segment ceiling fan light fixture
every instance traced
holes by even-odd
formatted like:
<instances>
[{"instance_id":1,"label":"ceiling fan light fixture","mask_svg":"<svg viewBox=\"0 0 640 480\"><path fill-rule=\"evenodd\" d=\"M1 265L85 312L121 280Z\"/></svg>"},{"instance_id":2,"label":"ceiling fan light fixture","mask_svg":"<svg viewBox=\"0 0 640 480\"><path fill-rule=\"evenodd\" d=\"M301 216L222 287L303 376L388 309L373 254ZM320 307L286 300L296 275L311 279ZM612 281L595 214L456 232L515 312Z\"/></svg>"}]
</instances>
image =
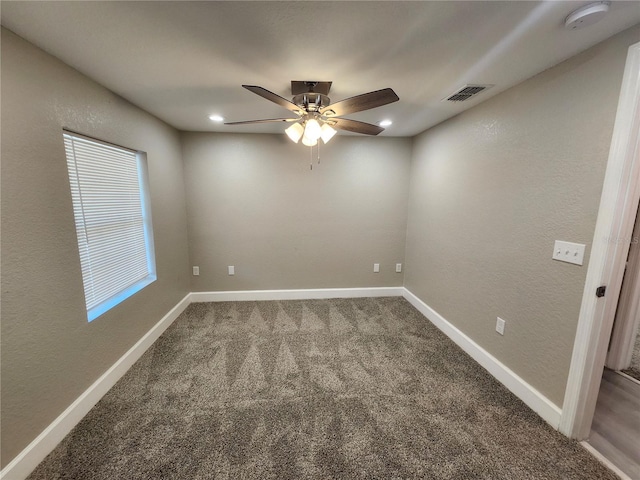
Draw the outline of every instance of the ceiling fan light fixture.
<instances>
[{"instance_id":1,"label":"ceiling fan light fixture","mask_svg":"<svg viewBox=\"0 0 640 480\"><path fill-rule=\"evenodd\" d=\"M300 123L296 122L286 129L285 132L287 135L294 143L298 143L302 137L304 132L304 127Z\"/></svg>"},{"instance_id":2,"label":"ceiling fan light fixture","mask_svg":"<svg viewBox=\"0 0 640 480\"><path fill-rule=\"evenodd\" d=\"M383 106L397 101L400 99L390 87L358 95L333 103L327 95L332 82L292 81L291 92L293 96L291 101L264 88L256 85L241 85L247 90L292 112L298 118L280 118L260 119L236 122L228 122L224 125L239 125L258 124L276 122L286 122L291 124L285 131L288 137L295 143L300 142L306 146L317 146L320 139L327 144L339 130L345 130L356 133L374 136L379 134L385 129L380 126L346 118L342 116Z\"/></svg>"},{"instance_id":3,"label":"ceiling fan light fixture","mask_svg":"<svg viewBox=\"0 0 640 480\"><path fill-rule=\"evenodd\" d=\"M381 127L385 127L389 126L393 124L393 121L388 119L385 119L381 121L380 120L379 124Z\"/></svg>"},{"instance_id":4,"label":"ceiling fan light fixture","mask_svg":"<svg viewBox=\"0 0 640 480\"><path fill-rule=\"evenodd\" d=\"M321 128L321 138L325 144L329 142L329 141L337 132L336 130L326 123L324 123Z\"/></svg>"},{"instance_id":5,"label":"ceiling fan light fixture","mask_svg":"<svg viewBox=\"0 0 640 480\"><path fill-rule=\"evenodd\" d=\"M317 120L312 118L307 120L305 126L303 140L304 143L304 137L308 138L309 140L314 142L314 145L321 136L322 132L321 127Z\"/></svg>"},{"instance_id":6,"label":"ceiling fan light fixture","mask_svg":"<svg viewBox=\"0 0 640 480\"><path fill-rule=\"evenodd\" d=\"M224 117L221 116L216 114L213 114L208 117L211 121L218 122L222 122L224 121Z\"/></svg>"},{"instance_id":7,"label":"ceiling fan light fixture","mask_svg":"<svg viewBox=\"0 0 640 480\"><path fill-rule=\"evenodd\" d=\"M318 144L317 139L312 139L305 135L302 137L302 141L303 145L311 147L312 147Z\"/></svg>"}]
</instances>

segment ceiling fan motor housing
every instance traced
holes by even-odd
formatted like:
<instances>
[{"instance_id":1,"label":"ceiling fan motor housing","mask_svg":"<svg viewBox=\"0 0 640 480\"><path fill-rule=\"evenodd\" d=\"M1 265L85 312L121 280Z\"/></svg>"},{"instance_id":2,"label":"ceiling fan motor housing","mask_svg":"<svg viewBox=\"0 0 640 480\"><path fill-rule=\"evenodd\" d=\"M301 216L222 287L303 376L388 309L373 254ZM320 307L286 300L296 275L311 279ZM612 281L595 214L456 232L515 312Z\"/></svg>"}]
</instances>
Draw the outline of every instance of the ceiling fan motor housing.
<instances>
[{"instance_id":1,"label":"ceiling fan motor housing","mask_svg":"<svg viewBox=\"0 0 640 480\"><path fill-rule=\"evenodd\" d=\"M292 98L292 102L303 109L307 112L317 112L322 108L327 107L330 103L330 98L327 96L319 93L311 92L308 92L296 95Z\"/></svg>"}]
</instances>

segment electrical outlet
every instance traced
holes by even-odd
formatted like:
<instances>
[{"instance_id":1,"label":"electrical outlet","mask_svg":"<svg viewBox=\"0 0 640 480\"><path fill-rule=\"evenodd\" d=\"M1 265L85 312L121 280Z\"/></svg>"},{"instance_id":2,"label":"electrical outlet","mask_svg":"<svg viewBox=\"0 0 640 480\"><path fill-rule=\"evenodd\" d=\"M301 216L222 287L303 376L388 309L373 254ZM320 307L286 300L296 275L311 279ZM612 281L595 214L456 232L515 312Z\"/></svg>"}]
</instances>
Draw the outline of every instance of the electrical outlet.
<instances>
[{"instance_id":1,"label":"electrical outlet","mask_svg":"<svg viewBox=\"0 0 640 480\"><path fill-rule=\"evenodd\" d=\"M504 335L505 325L506 327L506 321L502 319L499 317L497 317L496 328L496 330L500 335Z\"/></svg>"},{"instance_id":2,"label":"electrical outlet","mask_svg":"<svg viewBox=\"0 0 640 480\"><path fill-rule=\"evenodd\" d=\"M380 264L376 263L374 263L373 270L374 273L379 273L380 269Z\"/></svg>"},{"instance_id":3,"label":"electrical outlet","mask_svg":"<svg viewBox=\"0 0 640 480\"><path fill-rule=\"evenodd\" d=\"M199 276L199 266L194 266L192 267L193 271L193 275L195 276Z\"/></svg>"},{"instance_id":4,"label":"electrical outlet","mask_svg":"<svg viewBox=\"0 0 640 480\"><path fill-rule=\"evenodd\" d=\"M228 275L232 276L235 275L235 267L233 266L228 266Z\"/></svg>"},{"instance_id":5,"label":"electrical outlet","mask_svg":"<svg viewBox=\"0 0 640 480\"><path fill-rule=\"evenodd\" d=\"M396 269L394 270L398 273L401 273L402 271L402 265L401 263L397 263L396 265Z\"/></svg>"}]
</instances>

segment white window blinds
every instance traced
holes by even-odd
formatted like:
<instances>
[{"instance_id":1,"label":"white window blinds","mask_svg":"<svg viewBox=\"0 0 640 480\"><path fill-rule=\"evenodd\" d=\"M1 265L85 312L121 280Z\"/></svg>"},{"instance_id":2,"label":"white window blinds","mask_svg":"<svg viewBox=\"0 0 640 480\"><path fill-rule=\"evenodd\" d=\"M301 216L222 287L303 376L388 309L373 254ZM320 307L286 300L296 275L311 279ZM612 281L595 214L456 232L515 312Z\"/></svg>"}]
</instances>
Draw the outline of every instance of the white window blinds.
<instances>
[{"instance_id":1,"label":"white window blinds","mask_svg":"<svg viewBox=\"0 0 640 480\"><path fill-rule=\"evenodd\" d=\"M155 264L150 213L147 198L146 165L142 156L135 152L65 132L64 137L67 160L88 317L89 322L155 280Z\"/></svg>"}]
</instances>

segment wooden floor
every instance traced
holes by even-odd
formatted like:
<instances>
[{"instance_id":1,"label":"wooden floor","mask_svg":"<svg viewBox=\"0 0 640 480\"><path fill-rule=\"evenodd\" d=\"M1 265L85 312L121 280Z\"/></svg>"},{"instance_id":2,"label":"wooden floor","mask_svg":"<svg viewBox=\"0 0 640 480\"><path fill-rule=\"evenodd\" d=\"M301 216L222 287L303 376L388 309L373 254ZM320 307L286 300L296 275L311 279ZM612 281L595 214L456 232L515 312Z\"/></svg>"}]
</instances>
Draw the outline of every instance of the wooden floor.
<instances>
[{"instance_id":1,"label":"wooden floor","mask_svg":"<svg viewBox=\"0 0 640 480\"><path fill-rule=\"evenodd\" d=\"M624 376L609 369L605 369L600 390L590 435L588 443L632 479L640 479L640 384Z\"/></svg>"}]
</instances>

